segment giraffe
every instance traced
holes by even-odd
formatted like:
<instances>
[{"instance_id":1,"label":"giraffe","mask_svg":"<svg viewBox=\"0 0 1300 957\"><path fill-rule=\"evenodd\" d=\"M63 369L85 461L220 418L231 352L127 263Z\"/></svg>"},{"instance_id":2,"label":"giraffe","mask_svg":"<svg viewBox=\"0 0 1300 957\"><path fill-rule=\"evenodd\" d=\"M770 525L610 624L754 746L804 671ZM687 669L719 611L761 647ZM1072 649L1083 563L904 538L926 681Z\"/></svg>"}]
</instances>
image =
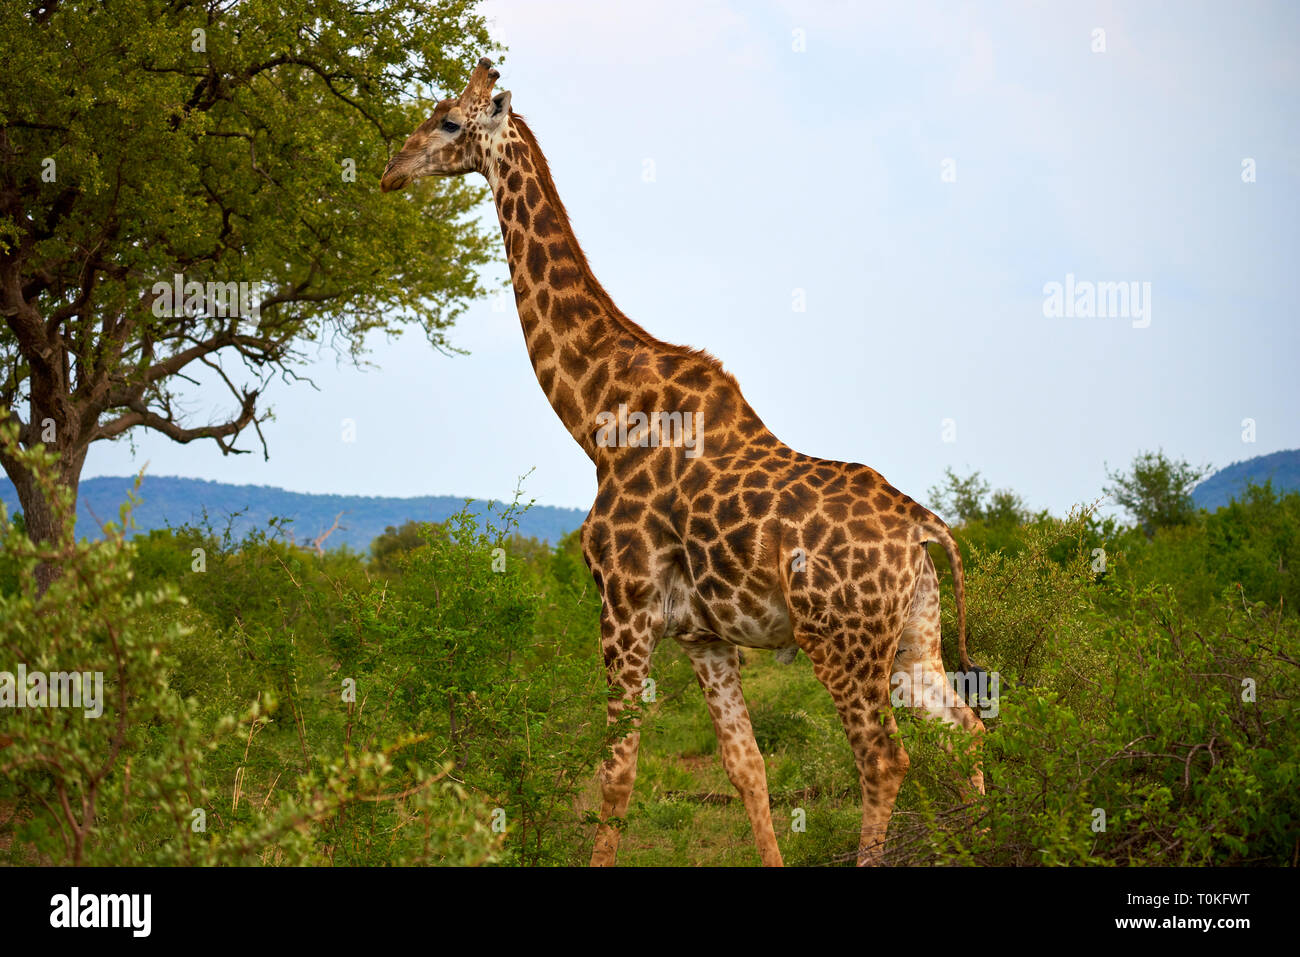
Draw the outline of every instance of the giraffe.
<instances>
[{"instance_id":1,"label":"giraffe","mask_svg":"<svg viewBox=\"0 0 1300 957\"><path fill-rule=\"evenodd\" d=\"M581 530L582 550L602 599L600 640L610 691L607 719L613 724L643 688L656 644L669 636L683 647L707 702L725 770L744 803L763 865L783 864L772 821L764 761L755 741L740 681L739 648L771 649L786 657L803 651L832 697L855 757L863 803L857 863L880 864L894 802L910 760L897 738L890 698L892 676L943 678L938 581L926 544L940 543L953 569L961 667L969 674L962 561L952 534L941 520L865 465L826 460L795 452L768 430L743 397L736 379L709 353L659 341L621 312L593 274L575 236L535 135L511 106L511 92L492 93L499 72L483 57L459 97L442 100L390 159L380 181L382 191L400 190L419 177L483 174L497 210L524 338L539 384L564 426L597 467L598 494ZM600 768L601 810L591 864L613 865L621 832L610 821L626 814L636 774L640 726L634 719ZM981 735L985 728L964 700L948 693L918 702L932 717ZM983 793L983 775L976 769L966 791Z\"/></svg>"}]
</instances>

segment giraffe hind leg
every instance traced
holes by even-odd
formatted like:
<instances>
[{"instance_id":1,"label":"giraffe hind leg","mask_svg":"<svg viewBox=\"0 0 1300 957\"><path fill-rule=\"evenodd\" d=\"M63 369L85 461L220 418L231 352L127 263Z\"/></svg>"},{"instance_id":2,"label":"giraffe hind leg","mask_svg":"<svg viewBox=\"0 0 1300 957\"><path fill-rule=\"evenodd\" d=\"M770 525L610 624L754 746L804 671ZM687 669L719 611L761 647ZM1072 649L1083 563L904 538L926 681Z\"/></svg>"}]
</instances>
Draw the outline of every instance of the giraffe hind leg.
<instances>
[{"instance_id":1,"label":"giraffe hind leg","mask_svg":"<svg viewBox=\"0 0 1300 957\"><path fill-rule=\"evenodd\" d=\"M853 752L859 775L862 804L862 818L857 859L858 866L882 864L886 837L897 795L911 761L897 737L897 727L890 704L888 679L879 663L887 642L869 632L844 630L820 635L796 629L796 638L812 662L815 676L830 692Z\"/></svg>"},{"instance_id":2,"label":"giraffe hind leg","mask_svg":"<svg viewBox=\"0 0 1300 957\"><path fill-rule=\"evenodd\" d=\"M941 650L941 626L938 581L934 568L927 554L922 572L918 580L910 614L901 633L891 672L891 684L896 700L908 706L922 708L932 718L966 730L978 738L986 729L968 703L958 695L944 668ZM969 780L971 791L980 794L985 793L982 768L977 764Z\"/></svg>"}]
</instances>

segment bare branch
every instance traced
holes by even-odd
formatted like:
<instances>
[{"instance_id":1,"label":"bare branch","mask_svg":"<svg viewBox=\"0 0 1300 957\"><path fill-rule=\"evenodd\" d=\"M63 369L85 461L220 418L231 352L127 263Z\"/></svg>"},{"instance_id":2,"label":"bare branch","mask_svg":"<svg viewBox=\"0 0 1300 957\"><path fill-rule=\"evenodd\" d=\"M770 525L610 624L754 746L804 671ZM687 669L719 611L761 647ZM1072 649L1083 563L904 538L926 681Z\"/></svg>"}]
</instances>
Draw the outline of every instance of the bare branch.
<instances>
[{"instance_id":1,"label":"bare branch","mask_svg":"<svg viewBox=\"0 0 1300 957\"><path fill-rule=\"evenodd\" d=\"M225 454L246 454L247 450L236 449L232 441L249 425L254 423L256 414L255 406L259 390L244 392L241 409L238 417L224 423L192 428L182 427L172 416L170 408L167 417L160 415L147 407L143 401L134 401L126 405L129 411L111 422L98 426L92 434L91 441L112 438L133 427L141 426L155 430L182 444L205 438L213 439Z\"/></svg>"},{"instance_id":2,"label":"bare branch","mask_svg":"<svg viewBox=\"0 0 1300 957\"><path fill-rule=\"evenodd\" d=\"M323 544L332 533L339 528L339 524L344 512L339 512L331 526L313 540L313 545L318 555L324 555L325 551Z\"/></svg>"}]
</instances>

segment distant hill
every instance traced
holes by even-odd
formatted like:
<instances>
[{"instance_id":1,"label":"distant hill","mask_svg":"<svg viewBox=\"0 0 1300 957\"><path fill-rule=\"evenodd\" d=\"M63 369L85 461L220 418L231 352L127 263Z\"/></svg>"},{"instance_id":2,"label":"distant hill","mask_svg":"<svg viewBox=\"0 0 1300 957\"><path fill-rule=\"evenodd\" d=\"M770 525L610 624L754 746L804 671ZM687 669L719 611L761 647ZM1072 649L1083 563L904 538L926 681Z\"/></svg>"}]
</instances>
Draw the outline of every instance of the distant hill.
<instances>
[{"instance_id":1,"label":"distant hill","mask_svg":"<svg viewBox=\"0 0 1300 957\"><path fill-rule=\"evenodd\" d=\"M1198 485L1191 494L1196 506L1212 511L1227 504L1230 499L1239 497L1249 483L1261 484L1270 479L1275 490L1283 491L1300 491L1300 449L1276 452L1232 464L1218 471Z\"/></svg>"},{"instance_id":2,"label":"distant hill","mask_svg":"<svg viewBox=\"0 0 1300 957\"><path fill-rule=\"evenodd\" d=\"M133 512L137 535L154 529L201 523L205 508L214 531L223 532L231 515L241 513L231 526L236 539L255 528L266 529L272 516L294 520L288 528L298 542L309 542L329 528L341 511L340 525L323 544L330 549L346 544L355 551L367 552L371 543L388 525L399 526L409 520L440 522L463 509L465 500L455 496L430 496L406 498L295 493L271 486L235 485L197 479L146 475L140 490L141 505ZM134 477L91 477L80 482L78 506L78 532L82 535L97 535L99 522L117 521L120 507L134 483ZM582 524L587 512L580 509L535 505L519 518L519 533L553 543ZM0 477L0 499L11 513L20 509L12 483ZM486 503L477 500L470 509L480 520Z\"/></svg>"}]
</instances>

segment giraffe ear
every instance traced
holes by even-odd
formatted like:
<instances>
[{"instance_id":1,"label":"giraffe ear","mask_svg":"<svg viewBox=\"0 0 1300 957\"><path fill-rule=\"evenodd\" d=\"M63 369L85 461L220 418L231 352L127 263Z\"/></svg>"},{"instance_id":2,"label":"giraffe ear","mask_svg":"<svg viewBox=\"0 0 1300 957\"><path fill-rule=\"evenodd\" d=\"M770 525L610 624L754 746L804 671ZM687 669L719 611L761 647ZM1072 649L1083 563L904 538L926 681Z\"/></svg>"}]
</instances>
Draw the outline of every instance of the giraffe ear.
<instances>
[{"instance_id":1,"label":"giraffe ear","mask_svg":"<svg viewBox=\"0 0 1300 957\"><path fill-rule=\"evenodd\" d=\"M488 118L488 126L495 127L499 125L510 110L511 95L509 91L503 91L492 98L492 108Z\"/></svg>"}]
</instances>

